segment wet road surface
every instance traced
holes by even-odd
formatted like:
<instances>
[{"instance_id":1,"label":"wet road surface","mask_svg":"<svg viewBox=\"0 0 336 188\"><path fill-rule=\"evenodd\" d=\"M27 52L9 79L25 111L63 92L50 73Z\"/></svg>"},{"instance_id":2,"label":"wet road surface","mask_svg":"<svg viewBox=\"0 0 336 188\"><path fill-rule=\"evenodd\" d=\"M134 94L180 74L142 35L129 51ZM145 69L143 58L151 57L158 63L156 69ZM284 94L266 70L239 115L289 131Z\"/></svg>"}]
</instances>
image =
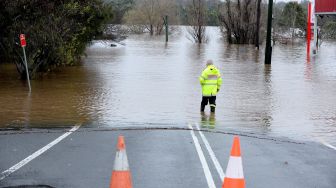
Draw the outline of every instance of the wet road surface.
<instances>
[{"instance_id":1,"label":"wet road surface","mask_svg":"<svg viewBox=\"0 0 336 188\"><path fill-rule=\"evenodd\" d=\"M74 132L63 140L24 166L0 181L0 187L23 185L48 185L54 187L108 187L113 166L118 135L125 135L127 154L133 181L134 187L144 187L148 188L161 187L194 187L201 188L208 187L203 169L191 135L190 130L116 130L87 128L83 127ZM287 187L306 188L314 187L325 188L333 188L336 182L335 176L336 172L336 151L313 142L301 142L253 134L240 136L244 173L247 187L266 188L270 186L277 188ZM62 130L42 130L37 129L19 133L10 131L1 132L0 139L1 144L0 149L1 156L0 171L4 171L42 147L46 145L64 133ZM230 153L233 137L232 133L214 133L202 131L220 164L221 168L225 171ZM213 163L198 131L193 130L200 144L216 187L221 187L222 181ZM192 127L196 129L196 124Z\"/></svg>"}]
</instances>

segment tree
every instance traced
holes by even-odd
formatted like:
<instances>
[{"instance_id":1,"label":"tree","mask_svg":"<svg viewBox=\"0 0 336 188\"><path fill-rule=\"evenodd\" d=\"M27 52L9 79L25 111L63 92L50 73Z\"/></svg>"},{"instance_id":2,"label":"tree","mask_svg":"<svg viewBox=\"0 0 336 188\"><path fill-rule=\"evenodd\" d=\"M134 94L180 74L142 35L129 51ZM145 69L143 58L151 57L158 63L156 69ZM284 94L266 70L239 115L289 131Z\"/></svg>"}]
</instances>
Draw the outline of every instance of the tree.
<instances>
[{"instance_id":1,"label":"tree","mask_svg":"<svg viewBox=\"0 0 336 188\"><path fill-rule=\"evenodd\" d=\"M38 72L46 72L57 66L72 65L78 62L83 54L87 44L97 35L101 33L104 21L111 16L110 7L106 5L100 0L83 0L79 1L71 0L56 1L52 0L2 0L0 16L1 20L0 25L0 57L7 61L15 63L18 71L22 79L26 79L25 68L23 63L22 50L19 44L19 33L26 33L27 42L26 53L27 51L28 70L31 78Z\"/></svg>"},{"instance_id":2,"label":"tree","mask_svg":"<svg viewBox=\"0 0 336 188\"><path fill-rule=\"evenodd\" d=\"M279 20L279 26L286 29L292 28L293 34L292 32L292 37L294 37L294 28L298 28L302 30L305 30L306 26L306 16L304 12L304 10L302 6L296 2L290 2L286 4L282 12L281 17Z\"/></svg>"},{"instance_id":3,"label":"tree","mask_svg":"<svg viewBox=\"0 0 336 188\"><path fill-rule=\"evenodd\" d=\"M336 39L336 21L329 21L322 27L323 33L323 37L326 38Z\"/></svg>"},{"instance_id":4,"label":"tree","mask_svg":"<svg viewBox=\"0 0 336 188\"><path fill-rule=\"evenodd\" d=\"M125 14L124 20L127 25L133 26L142 26L152 35L156 34L159 35L162 33L164 23L163 18L166 15L168 15L170 23L176 23L177 17L177 7L175 1L159 0L137 0L134 7Z\"/></svg>"},{"instance_id":5,"label":"tree","mask_svg":"<svg viewBox=\"0 0 336 188\"><path fill-rule=\"evenodd\" d=\"M210 1L206 1L207 11L207 25L210 26L219 26L219 6L221 1L219 0L212 0Z\"/></svg>"},{"instance_id":6,"label":"tree","mask_svg":"<svg viewBox=\"0 0 336 188\"><path fill-rule=\"evenodd\" d=\"M190 34L195 41L195 42L200 43L204 42L206 39L206 29L207 15L207 11L206 6L204 0L192 0L192 1L187 8L187 17L188 23L190 26L189 30L188 30Z\"/></svg>"},{"instance_id":7,"label":"tree","mask_svg":"<svg viewBox=\"0 0 336 188\"><path fill-rule=\"evenodd\" d=\"M218 7L221 1L222 0L203 0L204 2L205 7L206 11L206 25L211 26L217 26L219 25L219 21L218 18L219 12ZM182 25L187 25L189 24L187 18L188 20L188 14L187 10L189 6L190 7L192 3L192 0L177 0L178 2L178 10L179 14L180 22Z\"/></svg>"},{"instance_id":8,"label":"tree","mask_svg":"<svg viewBox=\"0 0 336 188\"><path fill-rule=\"evenodd\" d=\"M220 15L220 19L225 29L227 40L230 43L244 44L248 44L255 43L257 34L256 33L256 22L257 18L256 13L257 5L257 1L247 0L240 0L234 1L230 0L226 0L221 6Z\"/></svg>"},{"instance_id":9,"label":"tree","mask_svg":"<svg viewBox=\"0 0 336 188\"><path fill-rule=\"evenodd\" d=\"M113 8L113 11L115 15L112 21L113 24L121 24L125 13L129 10L133 8L135 3L134 0L110 0L106 2L110 2Z\"/></svg>"},{"instance_id":10,"label":"tree","mask_svg":"<svg viewBox=\"0 0 336 188\"><path fill-rule=\"evenodd\" d=\"M256 36L255 45L258 50L259 50L259 46L260 38L259 40L260 32L260 26L261 10L261 0L257 0L257 10L256 25L256 32L255 30Z\"/></svg>"}]
</instances>

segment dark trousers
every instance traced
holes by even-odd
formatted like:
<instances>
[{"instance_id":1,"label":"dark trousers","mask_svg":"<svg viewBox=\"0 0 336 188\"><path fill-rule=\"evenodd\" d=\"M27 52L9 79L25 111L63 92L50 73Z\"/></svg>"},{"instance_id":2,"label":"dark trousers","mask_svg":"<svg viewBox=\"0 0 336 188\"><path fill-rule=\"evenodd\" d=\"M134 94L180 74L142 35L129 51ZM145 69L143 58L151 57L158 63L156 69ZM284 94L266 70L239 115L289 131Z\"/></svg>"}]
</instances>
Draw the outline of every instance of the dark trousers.
<instances>
[{"instance_id":1,"label":"dark trousers","mask_svg":"<svg viewBox=\"0 0 336 188\"><path fill-rule=\"evenodd\" d=\"M216 96L203 96L202 98L200 111L203 112L204 112L205 107L209 102L210 104L210 106L211 112L215 112L216 104Z\"/></svg>"}]
</instances>

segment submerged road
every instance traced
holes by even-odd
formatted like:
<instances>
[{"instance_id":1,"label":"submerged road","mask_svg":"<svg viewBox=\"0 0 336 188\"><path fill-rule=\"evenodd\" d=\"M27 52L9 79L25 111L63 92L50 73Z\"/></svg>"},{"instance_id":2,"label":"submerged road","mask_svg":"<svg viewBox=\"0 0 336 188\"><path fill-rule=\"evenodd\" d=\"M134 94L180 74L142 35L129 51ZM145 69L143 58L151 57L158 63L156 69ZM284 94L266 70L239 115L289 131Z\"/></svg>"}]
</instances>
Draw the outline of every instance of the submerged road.
<instances>
[{"instance_id":1,"label":"submerged road","mask_svg":"<svg viewBox=\"0 0 336 188\"><path fill-rule=\"evenodd\" d=\"M109 186L116 150L117 138L120 134L125 136L126 148L134 187L145 188L182 188L191 187L196 188L221 187L229 156L233 139L233 134L227 133L217 133L209 131L197 131L197 125L193 124L185 129L147 129L120 130L89 128L85 127L68 129L38 129L22 131L0 131L0 151L1 155L0 166L0 187L19 187L23 185L34 187L53 187L57 188L76 187L100 188ZM253 134L240 135L240 139L246 187L253 188L285 188L334 188L336 184L336 151L320 144L311 142L298 142L282 138L276 138Z\"/></svg>"}]
</instances>

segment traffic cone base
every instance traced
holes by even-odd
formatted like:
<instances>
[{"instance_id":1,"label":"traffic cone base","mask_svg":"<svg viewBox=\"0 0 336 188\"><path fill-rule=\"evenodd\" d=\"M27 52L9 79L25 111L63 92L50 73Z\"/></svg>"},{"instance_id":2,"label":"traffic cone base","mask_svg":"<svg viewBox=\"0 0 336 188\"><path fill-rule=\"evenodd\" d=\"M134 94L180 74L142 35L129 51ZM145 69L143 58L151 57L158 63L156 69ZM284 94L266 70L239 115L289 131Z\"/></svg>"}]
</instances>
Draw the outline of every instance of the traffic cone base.
<instances>
[{"instance_id":1,"label":"traffic cone base","mask_svg":"<svg viewBox=\"0 0 336 188\"><path fill-rule=\"evenodd\" d=\"M227 178L225 178L224 181L223 188L244 188L245 186L245 180L243 179Z\"/></svg>"},{"instance_id":2,"label":"traffic cone base","mask_svg":"<svg viewBox=\"0 0 336 188\"><path fill-rule=\"evenodd\" d=\"M130 172L128 171L114 171L112 174L112 180L110 184L110 188L132 188L131 177Z\"/></svg>"}]
</instances>

